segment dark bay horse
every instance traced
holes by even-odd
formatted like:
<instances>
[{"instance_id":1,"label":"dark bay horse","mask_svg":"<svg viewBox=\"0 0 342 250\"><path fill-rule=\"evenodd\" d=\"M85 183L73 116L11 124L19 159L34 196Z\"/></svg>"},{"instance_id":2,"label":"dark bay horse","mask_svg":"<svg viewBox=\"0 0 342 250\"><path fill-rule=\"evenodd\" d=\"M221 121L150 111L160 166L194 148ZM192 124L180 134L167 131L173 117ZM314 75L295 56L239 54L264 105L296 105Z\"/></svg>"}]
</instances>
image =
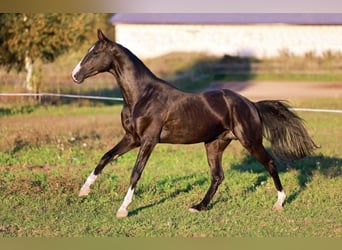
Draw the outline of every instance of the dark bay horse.
<instances>
[{"instance_id":1,"label":"dark bay horse","mask_svg":"<svg viewBox=\"0 0 342 250\"><path fill-rule=\"evenodd\" d=\"M110 72L115 78L120 88L124 101L121 118L125 134L121 141L103 156L80 190L79 197L88 195L91 186L108 162L137 147L140 148L130 179L130 186L122 204L117 213L117 217L124 217L128 215L127 207L131 203L134 191L150 155L157 143L190 144L204 142L211 174L211 184L202 201L188 210L195 212L207 209L209 203L223 180L224 176L221 162L223 152L232 140L238 140L266 169L272 177L278 193L278 198L273 209L281 209L286 196L279 178L277 168L274 161L263 145L263 136L270 141L273 153L279 158L292 159L299 159L308 155L317 147L308 134L299 117L288 109L287 105L279 101L268 101L252 102L238 94L226 89L216 90L200 93L184 93L163 80L157 77L128 49L108 39L102 32L98 29L98 40L74 69L71 76L75 82L80 84L87 78L102 72Z\"/></svg>"}]
</instances>

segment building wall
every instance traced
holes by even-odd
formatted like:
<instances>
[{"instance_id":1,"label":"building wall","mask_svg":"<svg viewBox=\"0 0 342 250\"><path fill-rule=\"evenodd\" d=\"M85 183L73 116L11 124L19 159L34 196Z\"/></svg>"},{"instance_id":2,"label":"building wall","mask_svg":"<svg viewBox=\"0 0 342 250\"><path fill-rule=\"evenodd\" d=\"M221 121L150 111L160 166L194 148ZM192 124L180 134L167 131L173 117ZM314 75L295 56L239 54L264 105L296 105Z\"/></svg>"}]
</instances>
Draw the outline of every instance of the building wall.
<instances>
[{"instance_id":1,"label":"building wall","mask_svg":"<svg viewBox=\"0 0 342 250\"><path fill-rule=\"evenodd\" d=\"M128 48L139 57L144 58L150 58L173 52L203 52L215 55L225 55L223 54L246 56L255 56L259 58L276 56L282 51L288 51L297 55L301 55L311 51L321 55L325 51L342 52L342 25L283 25L279 24L263 25L256 24L250 25L185 25L133 24L115 24L116 36L116 41Z\"/></svg>"}]
</instances>

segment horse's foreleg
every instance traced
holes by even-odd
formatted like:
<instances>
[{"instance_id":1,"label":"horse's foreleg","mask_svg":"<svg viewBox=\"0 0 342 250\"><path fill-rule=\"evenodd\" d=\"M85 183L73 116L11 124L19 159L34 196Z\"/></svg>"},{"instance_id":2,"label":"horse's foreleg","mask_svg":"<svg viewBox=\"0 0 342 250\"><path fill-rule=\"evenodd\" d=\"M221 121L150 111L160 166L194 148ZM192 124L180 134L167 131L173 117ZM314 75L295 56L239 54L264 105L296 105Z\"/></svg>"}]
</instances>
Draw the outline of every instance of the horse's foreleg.
<instances>
[{"instance_id":1,"label":"horse's foreleg","mask_svg":"<svg viewBox=\"0 0 342 250\"><path fill-rule=\"evenodd\" d=\"M80 190L79 195L79 197L83 197L88 195L90 191L90 187L95 181L97 177L101 172L106 165L112 160L117 158L121 155L125 153L138 146L139 144L135 142L133 138L129 135L126 134L120 142L110 150L106 153L103 156L98 164L94 170L89 176L84 184Z\"/></svg>"},{"instance_id":2,"label":"horse's foreleg","mask_svg":"<svg viewBox=\"0 0 342 250\"><path fill-rule=\"evenodd\" d=\"M128 216L128 212L127 208L130 204L132 201L134 190L136 186L138 181L140 178L145 166L148 159L152 152L154 147L156 144L156 142L152 140L145 140L142 144L134 167L131 175L129 188L122 204L118 210L116 214L117 219L118 218L126 217Z\"/></svg>"},{"instance_id":3,"label":"horse's foreleg","mask_svg":"<svg viewBox=\"0 0 342 250\"><path fill-rule=\"evenodd\" d=\"M94 174L94 170L88 177L86 180L86 181L81 188L79 192L79 197L84 197L88 195L90 191L90 187L95 181L97 177L98 176Z\"/></svg>"},{"instance_id":4,"label":"horse's foreleg","mask_svg":"<svg viewBox=\"0 0 342 250\"><path fill-rule=\"evenodd\" d=\"M202 210L206 210L208 205L217 191L218 187L222 182L224 178L224 175L222 167L222 155L224 150L229 144L231 140L223 141L225 140L216 140L205 144L209 166L210 166L211 176L211 184L206 194L203 199L199 204L194 206L189 209L190 212L197 212Z\"/></svg>"}]
</instances>

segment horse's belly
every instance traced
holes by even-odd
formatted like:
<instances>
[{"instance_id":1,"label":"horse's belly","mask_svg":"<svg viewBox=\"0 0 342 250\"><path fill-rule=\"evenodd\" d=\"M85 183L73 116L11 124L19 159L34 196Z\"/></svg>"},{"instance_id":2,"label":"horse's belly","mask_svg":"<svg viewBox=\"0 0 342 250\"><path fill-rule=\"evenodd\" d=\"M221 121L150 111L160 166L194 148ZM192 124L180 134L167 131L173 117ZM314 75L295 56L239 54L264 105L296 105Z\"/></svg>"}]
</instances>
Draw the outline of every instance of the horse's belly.
<instances>
[{"instance_id":1,"label":"horse's belly","mask_svg":"<svg viewBox=\"0 0 342 250\"><path fill-rule=\"evenodd\" d=\"M164 126L161 132L160 137L160 143L186 144L190 144L204 142L211 140L217 137L225 131L222 127L213 125L211 126L202 126L198 125L190 126L186 126L184 123L183 126Z\"/></svg>"}]
</instances>

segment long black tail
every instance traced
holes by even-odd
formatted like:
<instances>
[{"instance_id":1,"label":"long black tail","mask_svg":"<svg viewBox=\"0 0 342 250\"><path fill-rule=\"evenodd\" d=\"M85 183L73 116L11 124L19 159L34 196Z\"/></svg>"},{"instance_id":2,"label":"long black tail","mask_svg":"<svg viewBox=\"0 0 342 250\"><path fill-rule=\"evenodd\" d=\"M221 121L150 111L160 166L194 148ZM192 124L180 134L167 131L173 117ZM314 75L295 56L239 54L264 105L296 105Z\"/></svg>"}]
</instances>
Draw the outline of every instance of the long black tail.
<instances>
[{"instance_id":1,"label":"long black tail","mask_svg":"<svg viewBox=\"0 0 342 250\"><path fill-rule=\"evenodd\" d=\"M288 105L280 101L267 100L265 101L260 101L255 103L262 121L263 127L263 134L266 139L270 141L273 152L277 158L284 159L299 159L309 155L318 147L309 136L307 131L303 124L303 120L290 110Z\"/></svg>"}]
</instances>

